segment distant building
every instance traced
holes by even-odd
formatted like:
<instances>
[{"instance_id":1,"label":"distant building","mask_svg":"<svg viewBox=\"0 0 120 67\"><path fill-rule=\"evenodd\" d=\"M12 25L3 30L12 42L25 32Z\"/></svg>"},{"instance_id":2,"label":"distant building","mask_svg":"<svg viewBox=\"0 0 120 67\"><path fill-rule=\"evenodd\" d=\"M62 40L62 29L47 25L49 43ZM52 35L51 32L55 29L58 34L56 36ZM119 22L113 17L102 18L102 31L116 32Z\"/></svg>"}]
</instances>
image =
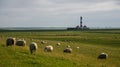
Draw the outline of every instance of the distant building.
<instances>
[{"instance_id":1,"label":"distant building","mask_svg":"<svg viewBox=\"0 0 120 67\"><path fill-rule=\"evenodd\" d=\"M82 28L82 15L80 18L80 28Z\"/></svg>"},{"instance_id":2,"label":"distant building","mask_svg":"<svg viewBox=\"0 0 120 67\"><path fill-rule=\"evenodd\" d=\"M67 30L85 30L89 29L85 24L83 27L82 23L83 25L83 20L82 22L83 17L81 15L80 20L80 26L78 25L75 27L71 28L67 28Z\"/></svg>"}]
</instances>

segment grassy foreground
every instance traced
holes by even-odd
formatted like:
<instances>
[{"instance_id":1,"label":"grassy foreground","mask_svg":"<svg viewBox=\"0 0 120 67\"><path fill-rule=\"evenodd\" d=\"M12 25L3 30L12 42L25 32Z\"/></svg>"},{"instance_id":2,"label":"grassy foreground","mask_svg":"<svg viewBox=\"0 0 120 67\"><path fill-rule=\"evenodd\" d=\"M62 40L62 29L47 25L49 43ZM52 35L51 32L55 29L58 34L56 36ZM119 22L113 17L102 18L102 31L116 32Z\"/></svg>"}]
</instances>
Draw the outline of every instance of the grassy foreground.
<instances>
[{"instance_id":1,"label":"grassy foreground","mask_svg":"<svg viewBox=\"0 0 120 67\"><path fill-rule=\"evenodd\" d=\"M18 32L10 31L12 32L3 31L5 32L0 32L0 67L39 67L78 67L120 67L120 30L98 31L94 30L96 31L37 31L31 32L33 31L22 32L16 31ZM25 47L20 47L15 45L11 47L6 47L6 38L8 37L14 37L18 39L23 38L27 41L27 43ZM29 51L29 47L30 42L36 42L38 45L38 49L35 55L31 55ZM97 59L97 56L103 52L104 52L108 54L108 59L104 60ZM47 45L53 45L54 49L53 52L47 53L49 52L44 52L44 47ZM70 45L73 50L74 51L70 54L63 53L64 48L68 45ZM49 42L46 44L42 44L39 42L43 41L43 40ZM61 46L57 47L56 45L59 41L61 44ZM75 48L77 47L81 47L79 49Z\"/></svg>"}]
</instances>

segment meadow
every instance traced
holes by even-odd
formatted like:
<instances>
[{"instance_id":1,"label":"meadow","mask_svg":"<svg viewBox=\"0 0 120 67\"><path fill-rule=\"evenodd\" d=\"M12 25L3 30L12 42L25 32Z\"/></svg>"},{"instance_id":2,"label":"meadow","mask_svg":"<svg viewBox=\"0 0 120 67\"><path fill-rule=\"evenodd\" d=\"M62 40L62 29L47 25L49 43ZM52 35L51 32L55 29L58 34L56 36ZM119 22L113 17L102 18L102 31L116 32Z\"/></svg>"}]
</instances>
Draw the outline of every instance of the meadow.
<instances>
[{"instance_id":1,"label":"meadow","mask_svg":"<svg viewBox=\"0 0 120 67\"><path fill-rule=\"evenodd\" d=\"M62 30L64 31L0 31L0 67L120 67L120 30L99 30L81 31L66 31ZM6 47L6 38L8 37L15 37L16 39L20 39L24 38L25 39L27 43L25 47L15 46L17 45ZM38 45L38 49L35 55L31 55L29 49L29 44L32 42L36 42ZM44 47L47 45L52 45L54 48L53 52L44 52ZM108 54L108 58L106 59L97 59L98 55L103 52L104 52ZM65 46L70 45L73 50L72 53L64 53L63 50L67 47ZM41 44L41 41L47 41L47 44ZM56 45L58 42L62 44L58 47ZM75 48L77 47L81 47L79 49Z\"/></svg>"}]
</instances>

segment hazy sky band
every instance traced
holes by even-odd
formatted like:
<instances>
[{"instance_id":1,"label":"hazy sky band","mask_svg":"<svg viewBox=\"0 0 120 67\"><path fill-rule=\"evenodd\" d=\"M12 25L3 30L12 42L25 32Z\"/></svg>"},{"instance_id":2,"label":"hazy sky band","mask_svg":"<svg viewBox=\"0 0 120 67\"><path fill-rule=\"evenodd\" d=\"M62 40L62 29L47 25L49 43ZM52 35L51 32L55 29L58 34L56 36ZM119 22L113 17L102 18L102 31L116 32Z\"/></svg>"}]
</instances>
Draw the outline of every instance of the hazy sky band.
<instances>
[{"instance_id":1,"label":"hazy sky band","mask_svg":"<svg viewBox=\"0 0 120 67\"><path fill-rule=\"evenodd\" d=\"M118 0L0 0L0 27L67 27L79 25L79 17L82 16L83 16L83 24L88 26L91 27L120 27L120 1Z\"/></svg>"}]
</instances>

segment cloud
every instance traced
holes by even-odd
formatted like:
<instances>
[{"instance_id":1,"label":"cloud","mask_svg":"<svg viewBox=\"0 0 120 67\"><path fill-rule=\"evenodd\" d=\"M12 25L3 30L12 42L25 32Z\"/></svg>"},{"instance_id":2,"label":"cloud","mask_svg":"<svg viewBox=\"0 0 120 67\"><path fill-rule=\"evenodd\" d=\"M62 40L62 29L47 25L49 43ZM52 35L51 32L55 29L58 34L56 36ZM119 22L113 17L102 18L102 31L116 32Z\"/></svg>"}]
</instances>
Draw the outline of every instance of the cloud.
<instances>
[{"instance_id":1,"label":"cloud","mask_svg":"<svg viewBox=\"0 0 120 67\"><path fill-rule=\"evenodd\" d=\"M51 0L53 1L43 0L45 1L40 1L38 2L37 0L37 6L39 6L41 10L42 9L44 12L48 13L47 12L50 14L60 15L61 14L69 14L84 13L88 12L103 11L109 11L116 10L120 10L120 6L117 4L116 3L120 2L117 0L93 0L89 1L81 0L76 0L72 1L74 0L68 0L70 1L66 0L65 1L63 0ZM44 6L42 7L40 6Z\"/></svg>"},{"instance_id":2,"label":"cloud","mask_svg":"<svg viewBox=\"0 0 120 67\"><path fill-rule=\"evenodd\" d=\"M54 24L59 26L59 25L63 26L64 23L68 23L72 25L73 24L73 26L76 25L79 20L74 22L76 22L77 23L73 23L76 19L74 18L81 16L79 15L84 15L90 17L94 15L94 18L98 19L99 17L100 19L99 15L101 15L101 12L104 16L104 13L109 13L106 15L111 16L117 11L118 11L120 11L120 1L118 0L86 0L88 1L84 0L0 0L0 23L4 24L3 25L7 24L7 22L11 22L11 27L12 25L13 24L18 25L18 26L23 24L20 22L26 23L25 26L29 25L29 26L33 24L35 26L40 24L42 26L48 25L54 26ZM118 14L118 12L117 12L117 16ZM116 17L115 14L114 17ZM103 19L102 23L104 21ZM102 15L101 18L103 17ZM8 18L7 20L5 19ZM97 18L96 16L97 14ZM72 19L73 17L74 19ZM59 23L56 23L57 22Z\"/></svg>"},{"instance_id":3,"label":"cloud","mask_svg":"<svg viewBox=\"0 0 120 67\"><path fill-rule=\"evenodd\" d=\"M89 12L100 11L107 11L116 10L120 10L119 1L117 0L93 0L89 1L81 0L73 0L75 1L71 0L64 0L66 1L62 0L51 0L53 1L45 0L7 0L6 2L2 0L3 1L2 4L3 4L1 9L4 9L7 11L11 10L9 11L23 12L21 11L25 12L23 11L28 12L32 12L30 11L37 12L35 11L39 12L40 10L41 14L43 12L51 14L51 13L54 14L59 14L74 13L72 14L77 13ZM8 10L6 10L7 8Z\"/></svg>"}]
</instances>

